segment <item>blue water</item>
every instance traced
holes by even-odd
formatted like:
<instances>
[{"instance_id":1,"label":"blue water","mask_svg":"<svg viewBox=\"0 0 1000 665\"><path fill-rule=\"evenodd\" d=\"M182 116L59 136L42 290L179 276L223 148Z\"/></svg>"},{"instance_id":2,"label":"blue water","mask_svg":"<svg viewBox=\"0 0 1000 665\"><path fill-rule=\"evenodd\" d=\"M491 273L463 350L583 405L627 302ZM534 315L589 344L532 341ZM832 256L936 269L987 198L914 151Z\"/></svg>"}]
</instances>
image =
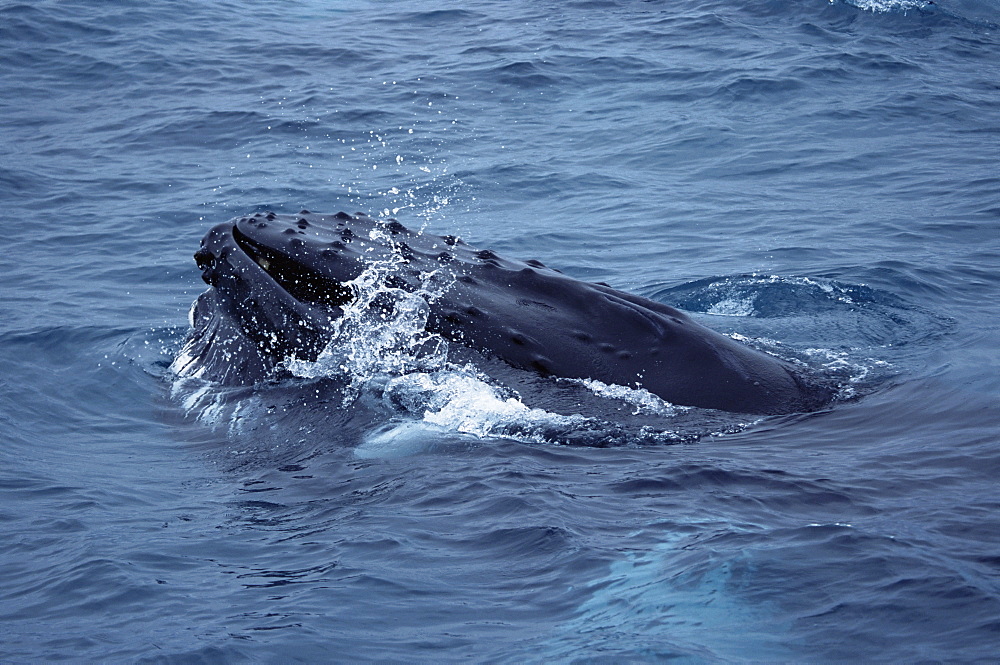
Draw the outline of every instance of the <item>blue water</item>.
<instances>
[{"instance_id":1,"label":"blue water","mask_svg":"<svg viewBox=\"0 0 1000 665\"><path fill-rule=\"evenodd\" d=\"M430 9L421 2L125 3L41 0L0 4L0 189L4 236L0 294L0 662L146 662L995 662L1000 645L1000 6L996 0L877 0L473 1ZM185 339L189 304L204 288L191 255L209 226L249 211L366 211L470 242L688 309L703 323L824 371L840 384L841 400L815 415L713 420L708 414L660 415L640 428L627 402L620 420L556 409L560 384L532 386L534 402L488 393L489 382L424 387L439 411L392 411L374 380L349 397L306 379L234 393L182 384L168 367Z\"/></svg>"}]
</instances>

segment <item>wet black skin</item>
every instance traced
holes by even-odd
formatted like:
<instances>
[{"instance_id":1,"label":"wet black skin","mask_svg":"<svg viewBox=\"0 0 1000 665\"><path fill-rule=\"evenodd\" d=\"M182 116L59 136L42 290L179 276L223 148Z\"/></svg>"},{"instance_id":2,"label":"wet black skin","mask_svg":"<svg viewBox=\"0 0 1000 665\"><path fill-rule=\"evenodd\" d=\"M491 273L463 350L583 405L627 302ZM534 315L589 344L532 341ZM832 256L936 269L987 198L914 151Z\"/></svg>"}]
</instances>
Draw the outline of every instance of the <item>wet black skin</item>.
<instances>
[{"instance_id":1,"label":"wet black skin","mask_svg":"<svg viewBox=\"0 0 1000 665\"><path fill-rule=\"evenodd\" d=\"M456 238L413 232L394 220L375 220L362 214L321 215L303 211L295 216L260 213L221 224L208 231L195 257L210 288L195 304L187 354L174 365L178 371L233 385L248 385L271 377L285 357L314 358L328 338L328 326L354 294L347 282L359 276L367 262L396 254L404 258L389 278L392 286L413 291L421 285L421 276L436 270L452 284L431 305L428 329L454 342L500 359L515 367L557 377L598 379L603 383L642 387L675 404L762 415L816 410L830 400L830 390L808 381L794 366L706 328L675 308L599 284L582 282L533 261L510 260L473 247Z\"/></svg>"}]
</instances>

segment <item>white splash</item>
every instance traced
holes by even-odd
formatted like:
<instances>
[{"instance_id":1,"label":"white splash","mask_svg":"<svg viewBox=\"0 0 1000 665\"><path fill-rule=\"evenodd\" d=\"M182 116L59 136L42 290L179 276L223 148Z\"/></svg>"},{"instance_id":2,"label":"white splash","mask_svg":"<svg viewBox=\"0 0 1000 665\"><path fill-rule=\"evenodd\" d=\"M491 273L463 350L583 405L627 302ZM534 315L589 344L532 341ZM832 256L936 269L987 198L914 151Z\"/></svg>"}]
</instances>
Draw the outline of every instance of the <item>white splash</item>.
<instances>
[{"instance_id":1,"label":"white splash","mask_svg":"<svg viewBox=\"0 0 1000 665\"><path fill-rule=\"evenodd\" d=\"M383 387L382 398L386 405L406 416L370 433L355 451L356 456L364 458L396 457L432 449L445 437L459 436L470 442L493 438L506 438L528 443L552 443L543 433L557 429L571 429L593 423L592 419L577 415L562 415L527 407L516 394L494 383L471 366L450 366L435 372L412 372L389 380Z\"/></svg>"},{"instance_id":2,"label":"white splash","mask_svg":"<svg viewBox=\"0 0 1000 665\"><path fill-rule=\"evenodd\" d=\"M892 364L875 358L856 359L851 357L847 351L821 348L807 348L802 352L810 359L810 363L821 368L824 375L838 378L838 399L849 399L857 395L857 386L863 383L872 374L876 372L886 372L892 369Z\"/></svg>"},{"instance_id":3,"label":"white splash","mask_svg":"<svg viewBox=\"0 0 1000 665\"><path fill-rule=\"evenodd\" d=\"M905 12L910 10L926 8L931 3L926 0L845 0L845 3L862 10L874 13L887 13L897 11ZM831 4L836 0L830 0Z\"/></svg>"},{"instance_id":4,"label":"white splash","mask_svg":"<svg viewBox=\"0 0 1000 665\"><path fill-rule=\"evenodd\" d=\"M515 428L520 431L542 425L569 425L585 419L581 416L565 416L527 407L514 393L495 385L471 366L464 366L433 373L414 373L399 377L389 382L384 389L385 399L393 405L404 408L415 415L420 415L423 421L451 431L478 437L509 436Z\"/></svg>"},{"instance_id":5,"label":"white splash","mask_svg":"<svg viewBox=\"0 0 1000 665\"><path fill-rule=\"evenodd\" d=\"M755 311L755 306L756 296L746 298L726 298L719 301L710 306L705 313L716 315L749 317L753 315Z\"/></svg>"},{"instance_id":6,"label":"white splash","mask_svg":"<svg viewBox=\"0 0 1000 665\"><path fill-rule=\"evenodd\" d=\"M565 379L567 381L581 384L600 397L622 401L634 407L633 416L642 413L663 416L673 416L682 411L690 410L691 407L675 405L642 388L636 388L606 383L593 379Z\"/></svg>"},{"instance_id":7,"label":"white splash","mask_svg":"<svg viewBox=\"0 0 1000 665\"><path fill-rule=\"evenodd\" d=\"M413 292L387 286L389 279L406 261L400 253L394 251L385 259L370 262L357 278L347 283L355 292L355 299L343 308L343 315L334 322L330 340L314 362L290 357L284 366L295 375L304 378L339 376L347 378L351 387L347 395L348 399L355 398L359 389L375 380L404 375L413 371L431 371L447 365L448 347L446 339L426 330L431 304L445 292L451 283L451 278L438 271L427 272L420 276L421 287ZM377 227L371 231L372 240L393 243L391 235Z\"/></svg>"}]
</instances>

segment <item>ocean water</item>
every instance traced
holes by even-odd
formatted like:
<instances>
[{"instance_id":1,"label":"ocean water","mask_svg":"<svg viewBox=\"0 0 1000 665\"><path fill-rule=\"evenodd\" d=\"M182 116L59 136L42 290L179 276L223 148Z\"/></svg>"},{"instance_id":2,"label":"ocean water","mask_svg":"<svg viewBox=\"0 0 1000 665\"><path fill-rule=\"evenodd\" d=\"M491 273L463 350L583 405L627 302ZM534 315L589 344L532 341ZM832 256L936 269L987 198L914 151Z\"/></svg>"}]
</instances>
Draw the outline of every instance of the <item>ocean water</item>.
<instances>
[{"instance_id":1,"label":"ocean water","mask_svg":"<svg viewBox=\"0 0 1000 665\"><path fill-rule=\"evenodd\" d=\"M995 662L1000 649L1000 4L995 0L724 0L422 3L413 0L123 3L42 0L0 3L0 190L5 248L0 266L0 662L258 662ZM251 211L367 212L549 266L686 309L705 324L825 373L841 387L838 402L817 413L765 418L679 410L636 390L544 380L513 387L491 372L394 364L404 343L359 326L354 366L302 364L295 379L233 391L179 377L169 367L185 341L189 305L204 288L191 256L209 226ZM577 413L562 398L568 390L587 392L595 404Z\"/></svg>"}]
</instances>

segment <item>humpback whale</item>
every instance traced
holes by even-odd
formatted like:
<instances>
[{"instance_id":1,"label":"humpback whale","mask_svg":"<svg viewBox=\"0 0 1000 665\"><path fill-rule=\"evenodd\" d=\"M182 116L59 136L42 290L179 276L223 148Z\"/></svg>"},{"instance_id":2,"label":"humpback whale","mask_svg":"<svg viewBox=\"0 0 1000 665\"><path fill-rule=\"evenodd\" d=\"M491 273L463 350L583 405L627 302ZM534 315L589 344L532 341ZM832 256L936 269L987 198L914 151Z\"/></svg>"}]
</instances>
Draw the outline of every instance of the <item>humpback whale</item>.
<instances>
[{"instance_id":1,"label":"humpback whale","mask_svg":"<svg viewBox=\"0 0 1000 665\"><path fill-rule=\"evenodd\" d=\"M604 285L577 280L534 260L514 260L472 246L457 237L412 231L397 221L373 219L362 213L317 214L304 210L297 214L258 213L222 223L208 231L194 257L209 288L192 307L192 328L184 348L173 365L176 372L231 385L249 385L279 376L287 358L315 359L329 341L332 326L357 295L353 281L376 260L392 267L385 276L385 286L421 294L428 274L447 277L447 287L428 298L427 332L527 371L555 377L598 380L606 384L641 387L674 404L753 414L781 414L816 410L831 400L832 390L812 380L800 368L705 327L678 309Z\"/></svg>"}]
</instances>

